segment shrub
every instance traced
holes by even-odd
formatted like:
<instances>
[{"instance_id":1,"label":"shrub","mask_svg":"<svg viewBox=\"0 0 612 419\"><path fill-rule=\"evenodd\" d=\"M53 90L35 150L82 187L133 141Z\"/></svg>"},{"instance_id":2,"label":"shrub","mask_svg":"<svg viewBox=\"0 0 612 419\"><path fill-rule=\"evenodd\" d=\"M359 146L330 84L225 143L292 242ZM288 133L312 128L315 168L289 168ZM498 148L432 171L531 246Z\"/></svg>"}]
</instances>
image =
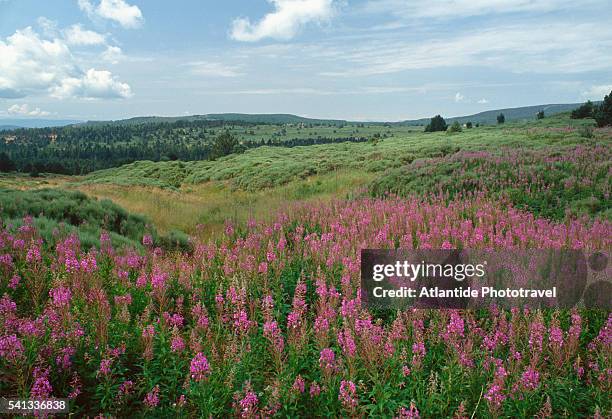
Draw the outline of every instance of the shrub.
<instances>
[{"instance_id":1,"label":"shrub","mask_svg":"<svg viewBox=\"0 0 612 419\"><path fill-rule=\"evenodd\" d=\"M540 120L545 118L545 115L544 110L540 110L536 115L536 119Z\"/></svg>"},{"instance_id":2,"label":"shrub","mask_svg":"<svg viewBox=\"0 0 612 419\"><path fill-rule=\"evenodd\" d=\"M589 100L587 102L571 112L571 118L574 119L578 119L591 118L593 115L594 106L592 102Z\"/></svg>"},{"instance_id":3,"label":"shrub","mask_svg":"<svg viewBox=\"0 0 612 419\"><path fill-rule=\"evenodd\" d=\"M594 133L593 127L589 126L582 126L579 131L579 133L581 137L590 139L594 137Z\"/></svg>"},{"instance_id":4,"label":"shrub","mask_svg":"<svg viewBox=\"0 0 612 419\"><path fill-rule=\"evenodd\" d=\"M188 238L181 232L171 232L167 237L159 236L147 218L138 214L132 214L109 200L99 200L89 197L81 192L56 189L43 189L27 191L0 189L0 202L1 222L18 226L22 223L21 219L26 216L33 216L35 225L39 226L46 240L52 241L54 237L53 230L63 230L68 233L76 232L85 248L99 245L99 239L102 231L106 231L110 234L113 244L129 245L133 247L139 247L143 235L150 232L160 246L170 248L189 249Z\"/></svg>"},{"instance_id":5,"label":"shrub","mask_svg":"<svg viewBox=\"0 0 612 419\"><path fill-rule=\"evenodd\" d=\"M472 122L470 121L469 120L466 124L466 128L469 129L471 129L473 126Z\"/></svg>"},{"instance_id":6,"label":"shrub","mask_svg":"<svg viewBox=\"0 0 612 419\"><path fill-rule=\"evenodd\" d=\"M462 128L458 121L456 121L448 128L447 132L449 133L453 133L462 132Z\"/></svg>"},{"instance_id":7,"label":"shrub","mask_svg":"<svg viewBox=\"0 0 612 419\"><path fill-rule=\"evenodd\" d=\"M605 96L605 97L602 103L594 109L594 117L599 127L603 127L605 126L612 125L612 90L609 95Z\"/></svg>"},{"instance_id":8,"label":"shrub","mask_svg":"<svg viewBox=\"0 0 612 419\"><path fill-rule=\"evenodd\" d=\"M505 123L505 117L503 113L500 113L497 117L497 123L500 124L501 124Z\"/></svg>"}]
</instances>

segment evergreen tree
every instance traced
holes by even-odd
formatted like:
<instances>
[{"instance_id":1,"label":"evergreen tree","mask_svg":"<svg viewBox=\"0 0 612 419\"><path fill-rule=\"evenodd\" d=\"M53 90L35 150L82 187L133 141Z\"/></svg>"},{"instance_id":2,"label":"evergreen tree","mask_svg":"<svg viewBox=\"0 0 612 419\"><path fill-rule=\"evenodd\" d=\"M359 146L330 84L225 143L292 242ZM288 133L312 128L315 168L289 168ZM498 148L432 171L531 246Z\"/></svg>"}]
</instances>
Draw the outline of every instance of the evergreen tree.
<instances>
[{"instance_id":1,"label":"evergreen tree","mask_svg":"<svg viewBox=\"0 0 612 419\"><path fill-rule=\"evenodd\" d=\"M612 90L609 95L606 95L603 101L594 111L594 117L597 123L598 127L602 127L612 125Z\"/></svg>"},{"instance_id":2,"label":"evergreen tree","mask_svg":"<svg viewBox=\"0 0 612 419\"><path fill-rule=\"evenodd\" d=\"M226 131L217 136L212 146L211 159L215 160L214 159L228 155L233 153L235 149L240 145L236 137L231 134L227 129Z\"/></svg>"},{"instance_id":3,"label":"evergreen tree","mask_svg":"<svg viewBox=\"0 0 612 419\"><path fill-rule=\"evenodd\" d=\"M426 126L425 131L426 132L446 131L447 127L448 127L444 119L439 115L434 116L436 117L431 118L430 123Z\"/></svg>"},{"instance_id":4,"label":"evergreen tree","mask_svg":"<svg viewBox=\"0 0 612 419\"><path fill-rule=\"evenodd\" d=\"M571 118L574 119L580 119L589 118L593 117L594 106L592 102L589 100L578 108L572 111L571 114Z\"/></svg>"},{"instance_id":5,"label":"evergreen tree","mask_svg":"<svg viewBox=\"0 0 612 419\"><path fill-rule=\"evenodd\" d=\"M8 154L4 152L0 152L0 172L10 172L16 170L15 164L14 163L10 158Z\"/></svg>"},{"instance_id":6,"label":"evergreen tree","mask_svg":"<svg viewBox=\"0 0 612 419\"><path fill-rule=\"evenodd\" d=\"M503 113L500 113L497 117L497 123L500 124L504 124L505 122L505 117Z\"/></svg>"}]
</instances>

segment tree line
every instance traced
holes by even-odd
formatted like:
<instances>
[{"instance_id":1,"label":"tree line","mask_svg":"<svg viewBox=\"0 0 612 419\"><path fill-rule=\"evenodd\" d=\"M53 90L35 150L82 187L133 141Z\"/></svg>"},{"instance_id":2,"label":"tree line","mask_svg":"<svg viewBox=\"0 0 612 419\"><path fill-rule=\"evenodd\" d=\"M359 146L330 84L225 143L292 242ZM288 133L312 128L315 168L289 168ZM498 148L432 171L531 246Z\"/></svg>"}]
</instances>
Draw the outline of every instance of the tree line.
<instances>
[{"instance_id":1,"label":"tree line","mask_svg":"<svg viewBox=\"0 0 612 419\"><path fill-rule=\"evenodd\" d=\"M255 135L253 129L257 124L245 122L210 121L199 120L195 121L153 122L138 124L97 124L56 128L20 129L0 133L0 172L20 171L34 175L44 172L71 175L85 174L93 171L119 166L141 160L160 161L176 160L191 161L214 159L232 153L242 152L249 148L264 146L275 146L290 147L341 142L361 142L369 140L364 137L327 137L280 139L272 138L242 141L229 129L244 128L246 135Z\"/></svg>"}]
</instances>

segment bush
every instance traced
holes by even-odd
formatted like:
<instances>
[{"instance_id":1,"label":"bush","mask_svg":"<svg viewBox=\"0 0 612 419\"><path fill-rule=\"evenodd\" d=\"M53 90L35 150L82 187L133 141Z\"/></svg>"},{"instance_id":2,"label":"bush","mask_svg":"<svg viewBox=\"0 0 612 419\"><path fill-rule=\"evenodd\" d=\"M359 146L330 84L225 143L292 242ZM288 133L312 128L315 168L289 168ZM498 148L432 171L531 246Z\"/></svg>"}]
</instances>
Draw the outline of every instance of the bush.
<instances>
[{"instance_id":1,"label":"bush","mask_svg":"<svg viewBox=\"0 0 612 419\"><path fill-rule=\"evenodd\" d=\"M605 96L605 97L602 103L594 109L594 117L597 123L598 127L602 127L612 125L612 90L609 95Z\"/></svg>"},{"instance_id":2,"label":"bush","mask_svg":"<svg viewBox=\"0 0 612 419\"><path fill-rule=\"evenodd\" d=\"M497 123L500 124L501 124L505 123L505 117L503 113L500 113L497 117Z\"/></svg>"},{"instance_id":3,"label":"bush","mask_svg":"<svg viewBox=\"0 0 612 419\"><path fill-rule=\"evenodd\" d=\"M68 233L77 233L84 247L99 246L99 239L102 231L106 231L110 234L113 245L128 245L139 248L142 236L148 233L152 235L160 246L170 248L180 248L184 250L189 248L187 237L181 232L171 232L167 237L159 236L146 217L136 214L132 214L109 200L99 200L89 197L81 192L56 189L43 189L27 191L0 189L0 210L1 216L0 223L12 224L18 227L22 223L21 219L26 216L34 216L34 224L38 225L47 240L52 242L54 229Z\"/></svg>"},{"instance_id":4,"label":"bush","mask_svg":"<svg viewBox=\"0 0 612 419\"><path fill-rule=\"evenodd\" d=\"M458 121L456 121L448 128L447 132L449 133L453 133L462 132L462 128Z\"/></svg>"},{"instance_id":5,"label":"bush","mask_svg":"<svg viewBox=\"0 0 612 419\"><path fill-rule=\"evenodd\" d=\"M469 129L471 129L473 126L472 122L470 121L469 120L466 124L466 128Z\"/></svg>"},{"instance_id":6,"label":"bush","mask_svg":"<svg viewBox=\"0 0 612 419\"><path fill-rule=\"evenodd\" d=\"M426 132L446 131L448 126L447 125L444 119L439 115L434 116L436 117L431 118L430 123L426 126L425 131Z\"/></svg>"},{"instance_id":7,"label":"bush","mask_svg":"<svg viewBox=\"0 0 612 419\"><path fill-rule=\"evenodd\" d=\"M593 117L593 113L594 107L593 103L589 100L587 102L571 112L571 118L574 119L580 119L589 118Z\"/></svg>"},{"instance_id":8,"label":"bush","mask_svg":"<svg viewBox=\"0 0 612 419\"><path fill-rule=\"evenodd\" d=\"M540 120L545 118L545 115L544 110L540 110L536 115L536 119Z\"/></svg>"},{"instance_id":9,"label":"bush","mask_svg":"<svg viewBox=\"0 0 612 419\"><path fill-rule=\"evenodd\" d=\"M594 132L593 127L589 126L582 126L579 131L579 133L581 137L590 139L594 137Z\"/></svg>"}]
</instances>

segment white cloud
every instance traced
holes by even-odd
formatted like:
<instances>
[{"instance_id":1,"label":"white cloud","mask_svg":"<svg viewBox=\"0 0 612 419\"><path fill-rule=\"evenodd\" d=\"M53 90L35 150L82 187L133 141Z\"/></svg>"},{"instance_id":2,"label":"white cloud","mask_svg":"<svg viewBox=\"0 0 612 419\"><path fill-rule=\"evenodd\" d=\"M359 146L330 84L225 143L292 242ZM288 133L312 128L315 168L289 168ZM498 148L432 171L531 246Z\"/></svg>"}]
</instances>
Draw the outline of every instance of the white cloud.
<instances>
[{"instance_id":1,"label":"white cloud","mask_svg":"<svg viewBox=\"0 0 612 419\"><path fill-rule=\"evenodd\" d=\"M109 71L101 70L96 70L92 68L88 70L83 77L75 78L67 78L63 79L60 85L52 88L51 93L52 96L60 99L73 97L92 98L128 98L133 96L129 85L118 81Z\"/></svg>"},{"instance_id":2,"label":"white cloud","mask_svg":"<svg viewBox=\"0 0 612 419\"><path fill-rule=\"evenodd\" d=\"M396 36L392 38L364 40L358 47L343 51L339 49L328 51L338 57L335 62L338 71L326 71L318 74L328 76L364 76L395 73L410 70L475 66L497 68L507 71L537 73L573 73L612 69L612 27L601 27L596 31L591 30L593 23L558 22L537 26L522 24L499 26L420 41L406 41L404 37Z\"/></svg>"},{"instance_id":3,"label":"white cloud","mask_svg":"<svg viewBox=\"0 0 612 419\"><path fill-rule=\"evenodd\" d=\"M82 25L79 24L75 24L64 30L64 36L68 45L82 46L99 45L106 45L106 40L105 36L94 31L83 29Z\"/></svg>"},{"instance_id":4,"label":"white cloud","mask_svg":"<svg viewBox=\"0 0 612 419\"><path fill-rule=\"evenodd\" d=\"M387 13L404 18L413 19L428 18L443 19L494 14L525 12L547 12L575 7L583 7L585 3L579 3L572 0L438 0L434 1L426 0L370 0L364 7L365 11L371 13ZM584 0L590 3L604 3L604 0Z\"/></svg>"},{"instance_id":5,"label":"white cloud","mask_svg":"<svg viewBox=\"0 0 612 419\"><path fill-rule=\"evenodd\" d=\"M41 29L43 34L47 36L56 36L58 32L58 26L57 22L42 16L37 18L37 23L40 28Z\"/></svg>"},{"instance_id":6,"label":"white cloud","mask_svg":"<svg viewBox=\"0 0 612 419\"><path fill-rule=\"evenodd\" d=\"M297 87L299 88L282 88L260 89L255 89L234 91L222 92L222 94L235 95L258 95L262 96L273 95L294 95L298 94L303 95L310 95L323 96L335 94L340 94L339 92L309 88Z\"/></svg>"},{"instance_id":7,"label":"white cloud","mask_svg":"<svg viewBox=\"0 0 612 419\"><path fill-rule=\"evenodd\" d=\"M265 38L272 38L282 40L288 40L294 37L302 26L310 22L321 23L330 19L334 13L334 0L268 0L275 8L274 12L267 14L258 23L253 23L247 18L238 18L233 21L231 33L232 38L239 41L253 42L261 40Z\"/></svg>"},{"instance_id":8,"label":"white cloud","mask_svg":"<svg viewBox=\"0 0 612 419\"><path fill-rule=\"evenodd\" d=\"M141 26L144 21L143 15L139 7L135 5L131 5L122 0L100 0L100 3L96 6L89 0L78 0L78 4L81 10L87 14L92 19L96 19L100 18L115 21L125 28L137 28Z\"/></svg>"},{"instance_id":9,"label":"white cloud","mask_svg":"<svg viewBox=\"0 0 612 419\"><path fill-rule=\"evenodd\" d=\"M51 113L47 111L43 111L37 107L33 109L30 109L29 104L23 104L21 105L15 104L8 108L8 112L10 115L27 116L47 116Z\"/></svg>"},{"instance_id":10,"label":"white cloud","mask_svg":"<svg viewBox=\"0 0 612 419\"><path fill-rule=\"evenodd\" d=\"M238 77L244 74L240 72L238 67L224 64L223 63L215 62L198 61L196 62L185 64L190 67L193 74L201 76L222 77Z\"/></svg>"},{"instance_id":11,"label":"white cloud","mask_svg":"<svg viewBox=\"0 0 612 419\"><path fill-rule=\"evenodd\" d=\"M587 99L594 100L603 100L604 97L612 92L612 84L607 85L595 85L590 87L589 89L582 92L582 96Z\"/></svg>"},{"instance_id":12,"label":"white cloud","mask_svg":"<svg viewBox=\"0 0 612 419\"><path fill-rule=\"evenodd\" d=\"M60 38L44 39L30 27L18 31L4 40L0 39L0 98L15 98L28 96L49 94L55 97L110 98L126 98L131 96L131 91L129 85L119 82L110 72L93 69L85 70L81 67L79 59L73 54L65 40Z\"/></svg>"},{"instance_id":13,"label":"white cloud","mask_svg":"<svg viewBox=\"0 0 612 419\"><path fill-rule=\"evenodd\" d=\"M490 102L485 98L483 98L477 101L479 102L476 103L481 104L486 104Z\"/></svg>"},{"instance_id":14,"label":"white cloud","mask_svg":"<svg viewBox=\"0 0 612 419\"><path fill-rule=\"evenodd\" d=\"M106 50L101 54L101 58L105 61L115 64L119 62L124 56L122 51L121 48L114 46L107 46Z\"/></svg>"},{"instance_id":15,"label":"white cloud","mask_svg":"<svg viewBox=\"0 0 612 419\"><path fill-rule=\"evenodd\" d=\"M465 97L459 92L457 92L454 98L455 102L459 103L465 101Z\"/></svg>"}]
</instances>

